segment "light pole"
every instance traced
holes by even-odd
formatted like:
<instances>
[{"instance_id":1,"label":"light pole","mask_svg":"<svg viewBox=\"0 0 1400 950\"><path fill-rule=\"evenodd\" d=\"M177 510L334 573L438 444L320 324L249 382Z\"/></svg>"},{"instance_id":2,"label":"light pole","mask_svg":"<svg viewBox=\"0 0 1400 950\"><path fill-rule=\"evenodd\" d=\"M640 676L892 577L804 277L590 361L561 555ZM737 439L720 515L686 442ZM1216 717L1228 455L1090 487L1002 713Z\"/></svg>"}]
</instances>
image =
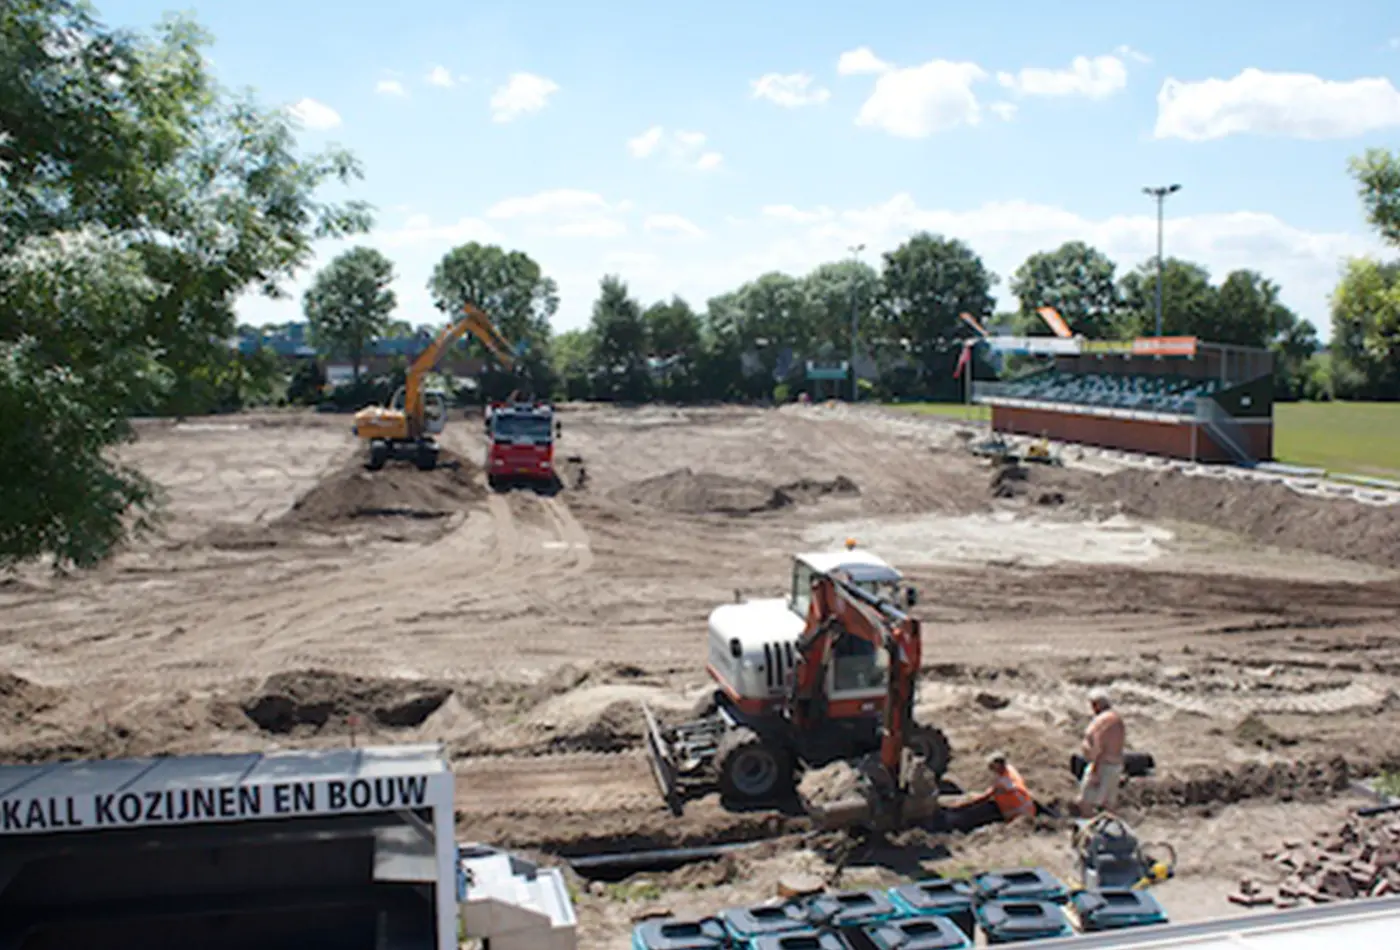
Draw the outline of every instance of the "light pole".
<instances>
[{"instance_id":1,"label":"light pole","mask_svg":"<svg viewBox=\"0 0 1400 950\"><path fill-rule=\"evenodd\" d=\"M850 356L851 390L851 402L858 402L858 380L856 369L858 318L857 291L857 275L853 267L851 285L851 333ZM853 262L858 263L858 256L866 247L864 243L847 247L853 256Z\"/></svg>"},{"instance_id":2,"label":"light pole","mask_svg":"<svg viewBox=\"0 0 1400 950\"><path fill-rule=\"evenodd\" d=\"M1156 317L1156 336L1160 337L1162 333L1162 291L1163 269L1163 208L1165 197L1180 190L1181 184L1173 184L1168 186L1144 187L1143 192L1156 199L1158 216L1157 247Z\"/></svg>"}]
</instances>

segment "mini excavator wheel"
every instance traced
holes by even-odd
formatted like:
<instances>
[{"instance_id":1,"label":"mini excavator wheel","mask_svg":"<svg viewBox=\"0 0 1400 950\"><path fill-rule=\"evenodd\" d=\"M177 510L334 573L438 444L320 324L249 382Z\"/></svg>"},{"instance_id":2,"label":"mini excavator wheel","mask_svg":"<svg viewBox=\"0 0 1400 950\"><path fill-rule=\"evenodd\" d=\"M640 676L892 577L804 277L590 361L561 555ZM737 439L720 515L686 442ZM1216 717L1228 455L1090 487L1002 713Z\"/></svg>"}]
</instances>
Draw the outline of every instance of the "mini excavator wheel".
<instances>
[{"instance_id":1,"label":"mini excavator wheel","mask_svg":"<svg viewBox=\"0 0 1400 950\"><path fill-rule=\"evenodd\" d=\"M919 725L912 728L906 740L906 748L924 759L926 765L936 778L941 779L946 773L951 761L951 746L945 734L939 729L926 725Z\"/></svg>"},{"instance_id":2,"label":"mini excavator wheel","mask_svg":"<svg viewBox=\"0 0 1400 950\"><path fill-rule=\"evenodd\" d=\"M366 467L371 471L377 471L383 468L389 457L390 451L387 442L377 439L370 442Z\"/></svg>"},{"instance_id":3,"label":"mini excavator wheel","mask_svg":"<svg viewBox=\"0 0 1400 950\"><path fill-rule=\"evenodd\" d=\"M738 727L727 732L719 741L715 757L719 788L723 799L737 803L769 802L784 798L792 793L795 781L794 766L791 755L787 750L764 741L758 733L745 727Z\"/></svg>"}]
</instances>

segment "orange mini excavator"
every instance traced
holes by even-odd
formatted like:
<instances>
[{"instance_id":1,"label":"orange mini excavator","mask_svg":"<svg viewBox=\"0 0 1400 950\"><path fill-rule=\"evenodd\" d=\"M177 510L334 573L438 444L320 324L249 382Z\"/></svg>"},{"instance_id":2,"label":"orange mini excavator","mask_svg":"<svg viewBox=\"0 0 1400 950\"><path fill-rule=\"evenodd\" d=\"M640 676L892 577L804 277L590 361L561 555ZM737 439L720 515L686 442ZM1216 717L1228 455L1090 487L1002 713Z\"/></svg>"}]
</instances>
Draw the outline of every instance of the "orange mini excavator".
<instances>
[{"instance_id":1,"label":"orange mini excavator","mask_svg":"<svg viewBox=\"0 0 1400 950\"><path fill-rule=\"evenodd\" d=\"M942 731L913 721L914 692L921 661L921 625L890 597L899 575L881 561L858 551L796 557L792 602L753 602L769 615L763 629L726 624L719 613L739 605L718 608L711 619L708 671L717 686L701 719L662 729L648 709L643 709L654 776L673 811L680 813L682 799L697 790L717 786L726 802L750 804L790 797L802 768L819 768L837 760L857 762L861 785L853 799L809 810L826 826L865 825L888 827L935 812L938 785L951 755ZM783 620L777 611L805 607L802 630L787 642L773 630ZM924 770L910 769L906 749L924 762ZM910 606L916 598L910 589L904 597Z\"/></svg>"}]
</instances>

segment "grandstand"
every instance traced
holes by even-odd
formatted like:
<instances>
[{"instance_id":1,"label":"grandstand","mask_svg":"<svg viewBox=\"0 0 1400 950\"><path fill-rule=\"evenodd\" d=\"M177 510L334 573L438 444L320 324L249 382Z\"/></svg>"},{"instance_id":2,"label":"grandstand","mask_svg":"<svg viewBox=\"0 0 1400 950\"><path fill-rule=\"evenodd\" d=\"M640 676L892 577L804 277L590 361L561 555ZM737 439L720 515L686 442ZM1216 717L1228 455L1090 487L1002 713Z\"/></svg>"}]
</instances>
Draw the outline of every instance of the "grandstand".
<instances>
[{"instance_id":1,"label":"grandstand","mask_svg":"<svg viewBox=\"0 0 1400 950\"><path fill-rule=\"evenodd\" d=\"M1192 337L1142 338L1131 341L1089 341L1081 339L990 337L985 342L1000 352L1048 356L1050 363L1009 381L973 383L971 400L991 407L993 430L1204 462L1229 462L1248 465L1273 458L1273 354L1266 350L1201 342Z\"/></svg>"}]
</instances>

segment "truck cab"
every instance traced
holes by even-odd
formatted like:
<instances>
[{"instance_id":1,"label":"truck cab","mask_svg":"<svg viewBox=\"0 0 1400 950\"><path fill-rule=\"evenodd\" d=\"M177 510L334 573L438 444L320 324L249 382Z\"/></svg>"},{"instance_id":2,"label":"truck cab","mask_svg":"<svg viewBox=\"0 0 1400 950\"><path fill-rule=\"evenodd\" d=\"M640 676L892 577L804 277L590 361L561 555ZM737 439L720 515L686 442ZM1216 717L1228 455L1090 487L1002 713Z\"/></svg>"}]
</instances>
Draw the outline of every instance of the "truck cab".
<instances>
[{"instance_id":1,"label":"truck cab","mask_svg":"<svg viewBox=\"0 0 1400 950\"><path fill-rule=\"evenodd\" d=\"M709 618L707 671L731 702L746 714L760 715L781 705L792 684L798 653L798 642L805 628L813 578L838 571L867 592L897 602L903 577L898 570L873 553L849 547L845 550L797 554L793 559L789 591L782 597L745 600L715 608ZM857 638L841 638L835 658L827 672L826 692L833 702L857 702L860 712L879 713L888 688L888 658L885 651Z\"/></svg>"},{"instance_id":2,"label":"truck cab","mask_svg":"<svg viewBox=\"0 0 1400 950\"><path fill-rule=\"evenodd\" d=\"M553 458L554 441L560 427L555 419L552 406L542 403L513 403L492 406L487 420L488 435L490 440L487 462L488 480L493 487L515 480L552 482L556 477Z\"/></svg>"}]
</instances>

